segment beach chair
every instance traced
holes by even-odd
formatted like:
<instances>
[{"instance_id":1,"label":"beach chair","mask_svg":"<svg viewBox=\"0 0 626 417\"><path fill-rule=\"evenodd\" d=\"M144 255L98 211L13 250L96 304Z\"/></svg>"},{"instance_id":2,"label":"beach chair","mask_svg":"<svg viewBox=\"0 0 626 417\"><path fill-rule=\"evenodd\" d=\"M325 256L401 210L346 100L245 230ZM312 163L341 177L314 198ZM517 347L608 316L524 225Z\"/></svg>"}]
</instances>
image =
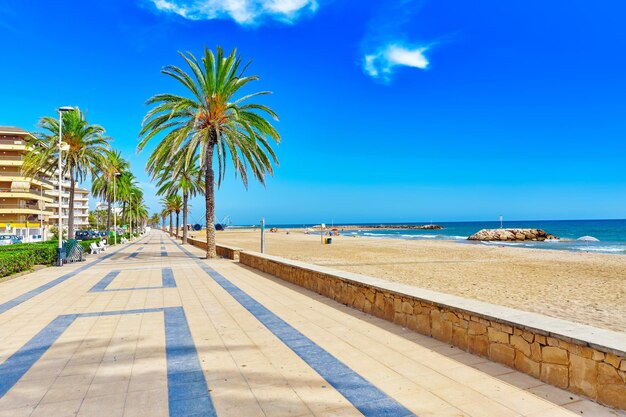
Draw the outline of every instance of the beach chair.
<instances>
[{"instance_id":1,"label":"beach chair","mask_svg":"<svg viewBox=\"0 0 626 417\"><path fill-rule=\"evenodd\" d=\"M121 238L121 243L124 244L128 243L128 239L127 239L124 237Z\"/></svg>"},{"instance_id":2,"label":"beach chair","mask_svg":"<svg viewBox=\"0 0 626 417\"><path fill-rule=\"evenodd\" d=\"M111 245L108 244L106 239L102 239L100 243L102 244L100 245L106 248L107 248Z\"/></svg>"},{"instance_id":3,"label":"beach chair","mask_svg":"<svg viewBox=\"0 0 626 417\"><path fill-rule=\"evenodd\" d=\"M103 249L99 247L94 243L96 242L92 242L90 245L90 253L93 254L100 254Z\"/></svg>"},{"instance_id":4,"label":"beach chair","mask_svg":"<svg viewBox=\"0 0 626 417\"><path fill-rule=\"evenodd\" d=\"M97 245L102 251L106 251L108 245L106 245L105 246L104 241L100 241L98 245Z\"/></svg>"}]
</instances>

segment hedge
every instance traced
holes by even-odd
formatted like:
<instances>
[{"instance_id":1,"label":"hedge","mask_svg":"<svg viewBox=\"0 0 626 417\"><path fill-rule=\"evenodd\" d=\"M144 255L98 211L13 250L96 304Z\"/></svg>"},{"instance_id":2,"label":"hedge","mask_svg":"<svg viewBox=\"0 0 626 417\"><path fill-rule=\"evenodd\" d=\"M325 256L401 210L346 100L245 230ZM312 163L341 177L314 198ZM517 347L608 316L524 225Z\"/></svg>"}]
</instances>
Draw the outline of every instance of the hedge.
<instances>
[{"instance_id":1,"label":"hedge","mask_svg":"<svg viewBox=\"0 0 626 417\"><path fill-rule=\"evenodd\" d=\"M44 242L17 244L0 246L0 277L3 277L20 272L32 269L34 265L54 265L57 261L57 254L58 240ZM79 241L79 243L83 248L87 255L90 251L89 247L92 242L97 243L102 239L98 238L93 240Z\"/></svg>"},{"instance_id":2,"label":"hedge","mask_svg":"<svg viewBox=\"0 0 626 417\"><path fill-rule=\"evenodd\" d=\"M31 254L27 251L4 251L0 253L0 277L4 277L10 275L27 270L31 270L34 264Z\"/></svg>"}]
</instances>

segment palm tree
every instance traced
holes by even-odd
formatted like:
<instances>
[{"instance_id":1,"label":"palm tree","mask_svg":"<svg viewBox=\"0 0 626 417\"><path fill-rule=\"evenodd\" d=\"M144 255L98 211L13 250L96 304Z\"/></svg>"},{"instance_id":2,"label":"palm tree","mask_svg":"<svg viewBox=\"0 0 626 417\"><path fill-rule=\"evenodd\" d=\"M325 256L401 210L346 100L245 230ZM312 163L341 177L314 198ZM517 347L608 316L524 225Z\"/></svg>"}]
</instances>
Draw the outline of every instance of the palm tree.
<instances>
[{"instance_id":1,"label":"palm tree","mask_svg":"<svg viewBox=\"0 0 626 417\"><path fill-rule=\"evenodd\" d=\"M241 59L234 49L227 57L219 46L216 55L206 47L200 63L191 53L179 53L191 70L191 75L175 66L167 66L161 72L179 81L185 88L189 96L170 94L159 94L148 99L147 105L155 105L145 116L140 134L142 138L138 147L141 151L154 136L165 134L153 152L163 154L184 151L189 162L199 154L205 185L207 258L216 258L215 237L215 185L220 186L229 160L247 188L249 167L256 179L263 183L267 174L273 174L272 163L279 163L269 141L280 142L280 135L264 116L279 120L274 111L262 104L248 103L249 99L271 93L264 91L236 97L242 87L259 78L255 75L249 76L244 75L247 65L242 67ZM217 160L217 182L215 177L214 166L215 155Z\"/></svg>"},{"instance_id":2,"label":"palm tree","mask_svg":"<svg viewBox=\"0 0 626 417\"><path fill-rule=\"evenodd\" d=\"M164 213L169 216L169 235L173 237L173 221L174 205L172 199L173 195L171 195L161 199L161 203L163 206Z\"/></svg>"},{"instance_id":3,"label":"palm tree","mask_svg":"<svg viewBox=\"0 0 626 417\"><path fill-rule=\"evenodd\" d=\"M160 221L160 217L158 213L154 213L149 217L148 221L147 219L149 225L154 228L157 228Z\"/></svg>"},{"instance_id":4,"label":"palm tree","mask_svg":"<svg viewBox=\"0 0 626 417\"><path fill-rule=\"evenodd\" d=\"M162 228L165 228L166 224L166 220L168 213L168 211L166 207L164 206L160 213L160 214L162 221ZM163 201L162 202L163 204Z\"/></svg>"},{"instance_id":5,"label":"palm tree","mask_svg":"<svg viewBox=\"0 0 626 417\"><path fill-rule=\"evenodd\" d=\"M92 184L92 193L95 197L99 197L107 202L107 220L106 227L107 233L110 233L111 227L111 207L114 199L120 197L116 190L119 185L121 173L129 171L130 167L128 162L122 157L121 152L114 150L108 150L103 158L99 173L94 178Z\"/></svg>"},{"instance_id":6,"label":"palm tree","mask_svg":"<svg viewBox=\"0 0 626 417\"><path fill-rule=\"evenodd\" d=\"M62 140L69 148L62 155L63 169L62 176L69 175L70 180L68 224L68 238L74 238L74 203L76 182L80 183L86 179L88 175L94 175L101 166L103 157L109 148L108 138L104 136L105 129L101 126L89 124L84 115L77 107L70 111L62 113ZM26 175L31 176L43 169L49 175L53 175L58 166L59 154L58 138L59 128L59 120L55 117L45 116L39 120L39 127L45 131L36 134L36 138L28 141L30 150L23 163L23 168ZM59 194L59 199L63 198Z\"/></svg>"},{"instance_id":7,"label":"palm tree","mask_svg":"<svg viewBox=\"0 0 626 417\"><path fill-rule=\"evenodd\" d=\"M134 230L133 227L133 220L136 226L138 225L139 217L138 213L139 213L140 206L144 203L143 196L143 192L137 185L137 183L133 176L131 183L131 186L127 193L124 197L125 198L124 202L128 203L125 207L125 211L123 211L123 216L128 223L129 223L130 231Z\"/></svg>"},{"instance_id":8,"label":"palm tree","mask_svg":"<svg viewBox=\"0 0 626 417\"><path fill-rule=\"evenodd\" d=\"M202 171L198 163L199 158L196 154L191 160L187 160L184 150L171 157L172 162L162 157L167 154L153 154L148 162L148 171L153 173L153 177L158 176L158 195L168 195L182 193L183 231L182 244L186 244L188 235L187 224L187 219L189 208L188 197L193 197L199 192L204 193L204 182L202 176Z\"/></svg>"},{"instance_id":9,"label":"palm tree","mask_svg":"<svg viewBox=\"0 0 626 417\"><path fill-rule=\"evenodd\" d=\"M176 229L175 237L178 238L179 236L179 227L180 213L183 209L183 202L182 197L178 194L167 196L168 204L172 212L176 213Z\"/></svg>"}]
</instances>

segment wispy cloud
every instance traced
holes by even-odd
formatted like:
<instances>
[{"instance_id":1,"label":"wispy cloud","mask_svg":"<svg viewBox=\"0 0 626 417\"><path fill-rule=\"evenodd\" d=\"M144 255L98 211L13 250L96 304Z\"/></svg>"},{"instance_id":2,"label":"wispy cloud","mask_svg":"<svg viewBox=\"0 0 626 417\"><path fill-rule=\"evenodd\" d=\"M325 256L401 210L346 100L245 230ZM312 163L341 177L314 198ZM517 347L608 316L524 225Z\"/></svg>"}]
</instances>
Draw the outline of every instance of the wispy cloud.
<instances>
[{"instance_id":1,"label":"wispy cloud","mask_svg":"<svg viewBox=\"0 0 626 417\"><path fill-rule=\"evenodd\" d=\"M372 77L388 81L398 67L403 66L421 69L426 69L430 63L424 53L428 49L425 47L412 48L403 46L399 44L391 43L382 47L374 53L365 55L363 63L363 67L365 72Z\"/></svg>"},{"instance_id":2,"label":"wispy cloud","mask_svg":"<svg viewBox=\"0 0 626 417\"><path fill-rule=\"evenodd\" d=\"M231 19L242 25L257 25L268 20L274 20L288 23L292 23L302 16L316 12L318 8L318 0L150 0L158 10L168 13L173 13L190 20Z\"/></svg>"},{"instance_id":3,"label":"wispy cloud","mask_svg":"<svg viewBox=\"0 0 626 417\"><path fill-rule=\"evenodd\" d=\"M422 37L417 16L420 12L425 2L424 0L383 0L378 3L372 18L368 23L361 46L361 61L363 70L367 75L387 83L391 81L392 77L400 68L405 67L424 70L429 67L430 61L426 54L436 43L432 42L421 42L415 40Z\"/></svg>"}]
</instances>

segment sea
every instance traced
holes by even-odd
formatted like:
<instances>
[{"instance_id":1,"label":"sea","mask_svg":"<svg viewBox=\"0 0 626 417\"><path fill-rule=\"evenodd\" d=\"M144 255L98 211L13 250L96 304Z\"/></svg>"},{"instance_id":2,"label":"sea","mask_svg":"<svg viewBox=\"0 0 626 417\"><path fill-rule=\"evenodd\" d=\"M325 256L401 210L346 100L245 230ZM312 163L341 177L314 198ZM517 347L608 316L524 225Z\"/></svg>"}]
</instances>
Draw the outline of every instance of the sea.
<instances>
[{"instance_id":1,"label":"sea","mask_svg":"<svg viewBox=\"0 0 626 417\"><path fill-rule=\"evenodd\" d=\"M464 222L434 222L445 228L440 230L382 229L366 229L367 226L379 225L381 223L355 224L351 225L363 226L363 229L341 231L341 227L337 226L343 236L356 236L395 239L414 240L441 240L454 241L465 244L491 245L541 249L622 254L626 255L626 220L533 220L531 221L503 221L503 228L537 228L559 237L559 241L529 242L482 242L468 241L467 238L481 229L495 229L500 228L500 221ZM269 225L266 227L291 228L308 227L312 225ZM576 239L584 236L592 236L599 241L581 241ZM399 223L405 225L416 225L428 223ZM394 223L385 223L386 226Z\"/></svg>"}]
</instances>

